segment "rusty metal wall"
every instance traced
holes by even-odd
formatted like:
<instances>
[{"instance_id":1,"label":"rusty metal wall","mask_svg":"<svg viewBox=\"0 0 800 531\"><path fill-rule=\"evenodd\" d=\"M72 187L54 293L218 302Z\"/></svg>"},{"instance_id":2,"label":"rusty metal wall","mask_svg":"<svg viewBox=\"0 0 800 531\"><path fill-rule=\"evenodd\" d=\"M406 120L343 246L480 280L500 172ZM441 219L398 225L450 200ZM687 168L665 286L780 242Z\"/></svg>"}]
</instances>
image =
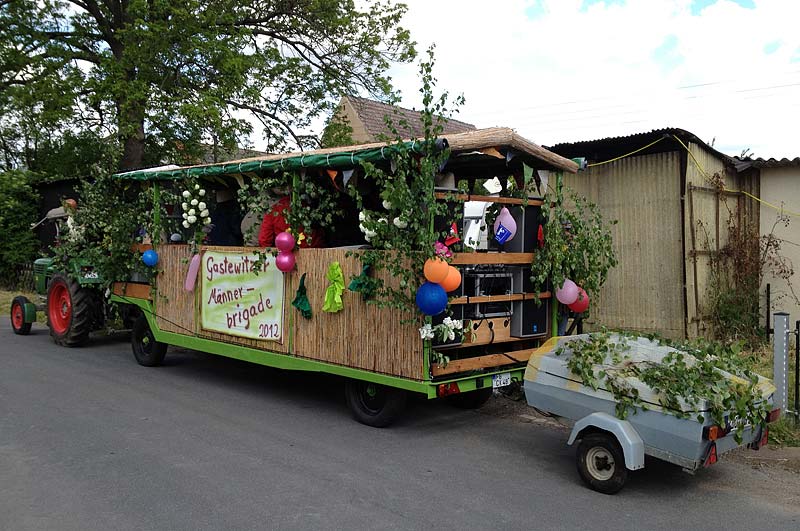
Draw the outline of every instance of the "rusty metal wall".
<instances>
[{"instance_id":1,"label":"rusty metal wall","mask_svg":"<svg viewBox=\"0 0 800 531\"><path fill-rule=\"evenodd\" d=\"M727 173L721 160L695 143L689 143L689 148L693 156L688 156L686 172L685 235L687 244L685 261L687 288L687 332L689 337L709 336L711 332L708 316L710 309L708 304L709 292L711 285L711 262L714 254L727 244L728 236L727 228L729 219L738 215L737 197L719 193L719 183L724 184L726 189L736 190L738 184L734 176Z\"/></svg>"},{"instance_id":2,"label":"rusty metal wall","mask_svg":"<svg viewBox=\"0 0 800 531\"><path fill-rule=\"evenodd\" d=\"M677 151L633 157L604 165L591 167L585 172L564 176L564 182L571 188L595 201L605 218L619 222L611 228L614 246L619 264L610 273L607 281L599 294L595 294L590 323L591 327L604 326L646 332L658 332L669 337L684 338L683 247L682 239L680 157Z\"/></svg>"}]
</instances>

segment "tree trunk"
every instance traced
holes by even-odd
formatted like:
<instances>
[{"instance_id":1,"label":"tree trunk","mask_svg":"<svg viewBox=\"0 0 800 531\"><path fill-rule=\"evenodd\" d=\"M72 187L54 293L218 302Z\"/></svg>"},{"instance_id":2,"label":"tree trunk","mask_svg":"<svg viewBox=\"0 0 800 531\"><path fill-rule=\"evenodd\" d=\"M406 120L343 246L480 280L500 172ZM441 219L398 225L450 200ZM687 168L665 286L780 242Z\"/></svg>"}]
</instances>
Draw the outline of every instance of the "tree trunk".
<instances>
[{"instance_id":1,"label":"tree trunk","mask_svg":"<svg viewBox=\"0 0 800 531\"><path fill-rule=\"evenodd\" d=\"M144 118L144 104L131 102L125 102L118 107L123 108L127 108L127 111L120 112L118 122L120 141L123 147L123 151L119 166L119 171L127 171L141 168L143 164L144 149L145 143Z\"/></svg>"}]
</instances>

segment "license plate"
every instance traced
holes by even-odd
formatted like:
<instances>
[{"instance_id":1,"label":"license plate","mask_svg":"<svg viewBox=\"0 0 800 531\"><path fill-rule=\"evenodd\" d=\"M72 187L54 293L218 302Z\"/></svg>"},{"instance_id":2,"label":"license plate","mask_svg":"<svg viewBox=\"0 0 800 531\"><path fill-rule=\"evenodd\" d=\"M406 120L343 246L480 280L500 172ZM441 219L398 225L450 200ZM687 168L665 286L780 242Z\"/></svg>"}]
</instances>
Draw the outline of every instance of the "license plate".
<instances>
[{"instance_id":1,"label":"license plate","mask_svg":"<svg viewBox=\"0 0 800 531\"><path fill-rule=\"evenodd\" d=\"M498 388L507 386L511 384L511 373L502 373L500 374L496 374L492 376L492 384L493 388Z\"/></svg>"}]
</instances>

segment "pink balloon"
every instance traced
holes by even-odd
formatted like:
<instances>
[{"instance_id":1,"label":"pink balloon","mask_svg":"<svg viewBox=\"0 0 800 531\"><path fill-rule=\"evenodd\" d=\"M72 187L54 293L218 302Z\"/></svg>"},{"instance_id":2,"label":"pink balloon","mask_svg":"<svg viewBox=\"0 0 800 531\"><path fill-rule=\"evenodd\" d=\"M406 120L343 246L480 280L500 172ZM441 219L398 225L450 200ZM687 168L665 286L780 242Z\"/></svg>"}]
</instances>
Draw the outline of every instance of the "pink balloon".
<instances>
[{"instance_id":1,"label":"pink balloon","mask_svg":"<svg viewBox=\"0 0 800 531\"><path fill-rule=\"evenodd\" d=\"M516 235L517 228L516 222L511 214L507 208L503 207L497 217L494 223L494 231L496 234L501 223L511 234L507 241L511 239Z\"/></svg>"},{"instance_id":2,"label":"pink balloon","mask_svg":"<svg viewBox=\"0 0 800 531\"><path fill-rule=\"evenodd\" d=\"M567 279L566 278L561 288L556 291L556 297L559 302L565 305L569 305L575 302L578 297L580 288L571 280Z\"/></svg>"},{"instance_id":3,"label":"pink balloon","mask_svg":"<svg viewBox=\"0 0 800 531\"><path fill-rule=\"evenodd\" d=\"M295 255L291 252L281 251L278 255L275 260L276 267L281 271L285 273L290 271L294 269L296 262Z\"/></svg>"},{"instance_id":4,"label":"pink balloon","mask_svg":"<svg viewBox=\"0 0 800 531\"><path fill-rule=\"evenodd\" d=\"M575 302L569 305L568 304L569 309L576 313L583 313L588 309L589 305L589 299L588 295L583 288L579 288L579 295Z\"/></svg>"},{"instance_id":5,"label":"pink balloon","mask_svg":"<svg viewBox=\"0 0 800 531\"><path fill-rule=\"evenodd\" d=\"M200 265L200 254L194 254L190 261L189 266L185 280L184 285L184 290L191 292L194 290L196 282L198 272Z\"/></svg>"},{"instance_id":6,"label":"pink balloon","mask_svg":"<svg viewBox=\"0 0 800 531\"><path fill-rule=\"evenodd\" d=\"M275 246L281 251L289 252L293 250L296 242L294 236L290 233L285 231L278 234L275 239Z\"/></svg>"}]
</instances>

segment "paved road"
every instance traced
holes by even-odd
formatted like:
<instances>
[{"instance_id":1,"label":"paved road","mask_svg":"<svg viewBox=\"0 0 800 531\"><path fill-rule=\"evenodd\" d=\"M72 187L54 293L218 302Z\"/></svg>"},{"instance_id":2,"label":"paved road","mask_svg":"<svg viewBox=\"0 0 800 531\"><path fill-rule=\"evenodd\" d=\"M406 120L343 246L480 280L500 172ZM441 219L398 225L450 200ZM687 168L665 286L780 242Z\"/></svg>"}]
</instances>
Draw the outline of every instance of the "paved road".
<instances>
[{"instance_id":1,"label":"paved road","mask_svg":"<svg viewBox=\"0 0 800 531\"><path fill-rule=\"evenodd\" d=\"M280 372L193 352L169 352L165 367L150 369L136 365L125 340L99 339L86 349L55 348L43 328L36 328L30 337L13 336L7 318L0 318L0 529L114 530L179 529L792 529L800 528L800 475L751 468L726 461L694 477L657 462L636 475L620 495L605 497L581 486L565 432L530 422L506 410L498 397L482 411L461 411L421 400L413 403L407 419L390 429L378 430L352 422L342 398L341 382L329 377Z\"/></svg>"}]
</instances>

